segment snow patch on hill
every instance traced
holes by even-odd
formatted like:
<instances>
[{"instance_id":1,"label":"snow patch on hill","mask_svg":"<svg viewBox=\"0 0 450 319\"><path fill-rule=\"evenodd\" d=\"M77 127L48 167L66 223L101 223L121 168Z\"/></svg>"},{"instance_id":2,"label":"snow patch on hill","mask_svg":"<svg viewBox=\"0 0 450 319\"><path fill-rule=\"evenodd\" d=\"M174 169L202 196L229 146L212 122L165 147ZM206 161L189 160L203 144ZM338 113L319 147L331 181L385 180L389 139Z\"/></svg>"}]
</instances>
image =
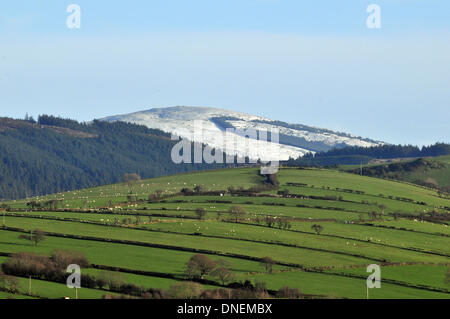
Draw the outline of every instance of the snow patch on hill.
<instances>
[{"instance_id":1,"label":"snow patch on hill","mask_svg":"<svg viewBox=\"0 0 450 319\"><path fill-rule=\"evenodd\" d=\"M354 137L328 133L317 133L293 129L271 124L255 122L253 121L273 122L272 120L262 117L238 112L206 107L192 107L178 106L166 108L155 108L145 111L107 117L101 120L108 121L121 121L144 125L150 128L157 129L209 145L210 147L225 150L224 141L237 141L232 149L233 155L248 156L253 159L260 158L264 160L285 160L302 156L307 152L314 151L299 147L281 144L277 146L269 141L250 139L246 139L242 136L230 132L226 132L211 119L219 117L237 118L226 121L234 127L242 129L252 128L262 130L278 129L281 134L303 138L308 141L321 142L330 146L342 143L351 146L362 146L367 147L377 144ZM203 134L194 134L194 120L202 126ZM226 152L231 153L228 147Z\"/></svg>"}]
</instances>

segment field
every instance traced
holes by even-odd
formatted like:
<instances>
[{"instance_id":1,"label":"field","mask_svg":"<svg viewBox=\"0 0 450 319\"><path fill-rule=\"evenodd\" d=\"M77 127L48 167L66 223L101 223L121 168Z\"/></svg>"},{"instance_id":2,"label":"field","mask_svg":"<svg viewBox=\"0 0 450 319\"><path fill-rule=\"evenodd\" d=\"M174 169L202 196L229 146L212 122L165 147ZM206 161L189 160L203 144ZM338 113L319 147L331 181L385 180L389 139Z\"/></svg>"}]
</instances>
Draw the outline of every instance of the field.
<instances>
[{"instance_id":1,"label":"field","mask_svg":"<svg viewBox=\"0 0 450 319\"><path fill-rule=\"evenodd\" d=\"M303 298L366 298L367 265L380 264L382 286L370 290L369 298L450 298L450 290L446 278L450 263L449 199L444 198L432 189L401 182L356 175L335 170L282 168L276 176L280 185L252 192L244 190L264 184L265 177L258 175L258 168L234 168L185 174L111 185L7 202L8 208L0 212L3 226L0 230L0 263L6 262L13 253L28 252L50 256L55 249L82 252L91 264L81 272L95 278L107 275L118 277L125 283L144 289L160 289L170 295L177 286L195 281L205 290L236 289L236 282L242 284L247 280L255 286L263 282L270 298L282 287L298 288ZM6 289L0 290L0 298L53 298L74 297L74 290L61 283L37 276L32 278L32 294L28 293L29 278L19 276L19 291L14 295ZM194 279L186 273L188 260L196 254L202 254L218 264L224 264L235 276L226 283L212 273ZM119 296L122 292L101 285L79 289L79 298L100 298L105 295ZM46 238L36 244L26 238L38 228ZM269 256L273 261L270 268L260 260ZM240 214L234 214L238 205Z\"/></svg>"},{"instance_id":2,"label":"field","mask_svg":"<svg viewBox=\"0 0 450 319\"><path fill-rule=\"evenodd\" d=\"M364 169L366 168L371 169L372 176L382 177L386 178L399 180L411 183L415 183L421 185L429 185L436 187L446 188L450 187L450 156L446 155L420 159L399 159L395 160L394 165L388 166L388 163L380 164L380 163L364 165ZM361 168L356 165L342 165L341 170L357 172ZM369 173L368 169L365 173Z\"/></svg>"}]
</instances>

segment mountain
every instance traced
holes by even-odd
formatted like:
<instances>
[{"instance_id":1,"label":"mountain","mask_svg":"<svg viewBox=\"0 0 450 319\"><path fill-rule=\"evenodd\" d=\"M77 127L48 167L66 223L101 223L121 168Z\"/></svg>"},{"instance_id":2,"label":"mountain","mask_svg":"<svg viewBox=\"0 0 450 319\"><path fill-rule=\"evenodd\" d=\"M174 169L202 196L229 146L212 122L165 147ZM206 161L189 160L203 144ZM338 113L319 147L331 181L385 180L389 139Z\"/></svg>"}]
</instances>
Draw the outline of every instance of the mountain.
<instances>
[{"instance_id":1,"label":"mountain","mask_svg":"<svg viewBox=\"0 0 450 319\"><path fill-rule=\"evenodd\" d=\"M223 167L225 165L213 164L175 164L171 159L171 150L175 143L167 133L138 125L120 122L114 123L95 121L88 124L44 115L39 117L38 123L7 118L0 118L0 200L20 198L71 190L120 182L126 173L136 173L145 178L194 171L202 169Z\"/></svg>"},{"instance_id":2,"label":"mountain","mask_svg":"<svg viewBox=\"0 0 450 319\"><path fill-rule=\"evenodd\" d=\"M213 148L224 149L224 142L234 139L237 141L236 145L245 145L244 137L236 133L226 132L226 129L245 129L268 130L275 129L279 131L279 149L273 147L269 138L267 141L252 139L247 150L235 146L232 150L227 149L227 153L254 158L259 158L263 154L267 160L273 159L284 160L291 158L297 158L309 152L313 153L348 146L370 147L384 144L384 143L344 133L298 124L292 124L234 111L205 107L197 107L177 106L165 108L153 108L149 110L127 114L111 116L100 120L110 122L120 121L144 125L150 128L157 129L203 143ZM194 135L194 120L199 122L203 130L203 134Z\"/></svg>"},{"instance_id":3,"label":"mountain","mask_svg":"<svg viewBox=\"0 0 450 319\"><path fill-rule=\"evenodd\" d=\"M378 142L332 131L295 124L291 124L242 113L211 108L193 107L170 107L110 117L86 123L44 115L40 116L37 123L33 119L19 120L0 117L0 200L40 195L120 182L126 173L136 173L145 178L167 175L198 170L224 167L228 164L175 164L171 157L171 151L178 142L171 139L171 133L186 137L191 140L215 147L221 147L221 137L225 136L227 140L236 139L240 143L250 142L249 151L236 145L227 155L247 156L254 159L260 158L264 160L297 158L309 152L320 152L335 147L342 147L350 145L367 146L378 145ZM232 132L224 133L227 128L249 129L278 129L280 142L279 153L272 146L277 144L269 141L249 139ZM198 138L190 135L194 132L194 119L202 125L204 134Z\"/></svg>"}]
</instances>

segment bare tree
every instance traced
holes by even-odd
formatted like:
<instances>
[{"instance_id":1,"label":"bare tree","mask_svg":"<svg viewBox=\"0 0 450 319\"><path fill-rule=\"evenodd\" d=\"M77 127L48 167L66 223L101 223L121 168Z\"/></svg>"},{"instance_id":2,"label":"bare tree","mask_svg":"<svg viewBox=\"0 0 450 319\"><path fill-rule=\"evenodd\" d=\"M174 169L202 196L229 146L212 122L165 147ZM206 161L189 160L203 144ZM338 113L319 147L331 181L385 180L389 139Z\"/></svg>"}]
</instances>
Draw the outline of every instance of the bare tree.
<instances>
[{"instance_id":1,"label":"bare tree","mask_svg":"<svg viewBox=\"0 0 450 319\"><path fill-rule=\"evenodd\" d=\"M162 198L163 191L161 190L157 190L153 193L150 193L148 197L148 201L149 203L156 202Z\"/></svg>"},{"instance_id":2,"label":"bare tree","mask_svg":"<svg viewBox=\"0 0 450 319\"><path fill-rule=\"evenodd\" d=\"M197 216L199 220L204 220L205 217L207 213L205 208L197 208L196 211L195 210Z\"/></svg>"},{"instance_id":3,"label":"bare tree","mask_svg":"<svg viewBox=\"0 0 450 319\"><path fill-rule=\"evenodd\" d=\"M236 205L238 206L234 206L230 207L229 211L230 215L234 217L236 224L239 220L239 219L246 215L247 213L242 206Z\"/></svg>"},{"instance_id":4,"label":"bare tree","mask_svg":"<svg viewBox=\"0 0 450 319\"><path fill-rule=\"evenodd\" d=\"M230 270L231 264L228 260L222 259L220 259L216 261L217 266L211 273L212 277L217 277L221 282L223 286L226 283L235 280L236 277L232 271Z\"/></svg>"},{"instance_id":5,"label":"bare tree","mask_svg":"<svg viewBox=\"0 0 450 319\"><path fill-rule=\"evenodd\" d=\"M163 192L164 191L159 189L155 191L155 193L157 197L157 198L161 198Z\"/></svg>"},{"instance_id":6,"label":"bare tree","mask_svg":"<svg viewBox=\"0 0 450 319\"><path fill-rule=\"evenodd\" d=\"M369 213L368 212L369 218L371 218L372 221L375 221L377 217L377 212L375 211L373 211Z\"/></svg>"},{"instance_id":7,"label":"bare tree","mask_svg":"<svg viewBox=\"0 0 450 319\"><path fill-rule=\"evenodd\" d=\"M223 285L224 285L228 282L234 281L236 277L232 271L224 267L216 267L211 273L212 276L218 278L222 284Z\"/></svg>"},{"instance_id":8,"label":"bare tree","mask_svg":"<svg viewBox=\"0 0 450 319\"><path fill-rule=\"evenodd\" d=\"M123 180L128 186L130 190L130 194L132 194L133 193L134 187L137 183L137 182L141 180L141 178L138 174L134 173L128 173L124 175Z\"/></svg>"},{"instance_id":9,"label":"bare tree","mask_svg":"<svg viewBox=\"0 0 450 319\"><path fill-rule=\"evenodd\" d=\"M297 288L290 288L286 286L283 286L283 287L279 289L276 295L279 298L294 299L298 299L302 297L300 290Z\"/></svg>"},{"instance_id":10,"label":"bare tree","mask_svg":"<svg viewBox=\"0 0 450 319\"><path fill-rule=\"evenodd\" d=\"M201 294L203 292L203 288L202 285L194 282L180 282L173 285L169 288L169 295L174 298L177 299L189 299L198 298Z\"/></svg>"},{"instance_id":11,"label":"bare tree","mask_svg":"<svg viewBox=\"0 0 450 319\"><path fill-rule=\"evenodd\" d=\"M90 264L88 260L82 252L75 251L71 251L56 249L52 251L50 259L57 269L63 270L65 271L68 265L72 264L76 264L82 267L88 267Z\"/></svg>"},{"instance_id":12,"label":"bare tree","mask_svg":"<svg viewBox=\"0 0 450 319\"><path fill-rule=\"evenodd\" d=\"M311 226L311 229L314 229L316 232L318 236L322 231L323 229L323 226L316 224L315 224Z\"/></svg>"},{"instance_id":13,"label":"bare tree","mask_svg":"<svg viewBox=\"0 0 450 319\"><path fill-rule=\"evenodd\" d=\"M395 221L398 221L399 219L399 213L398 212L394 212L393 215Z\"/></svg>"},{"instance_id":14,"label":"bare tree","mask_svg":"<svg viewBox=\"0 0 450 319\"><path fill-rule=\"evenodd\" d=\"M46 237L45 236L45 232L39 229L35 229L32 233L31 235L31 239L34 243L36 247L37 246L39 242L44 241Z\"/></svg>"},{"instance_id":15,"label":"bare tree","mask_svg":"<svg viewBox=\"0 0 450 319\"><path fill-rule=\"evenodd\" d=\"M210 273L216 266L216 263L207 256L202 254L197 254L193 256L192 256L188 262L187 265L187 272L188 276L193 277L202 278L206 275Z\"/></svg>"},{"instance_id":16,"label":"bare tree","mask_svg":"<svg viewBox=\"0 0 450 319\"><path fill-rule=\"evenodd\" d=\"M204 186L200 185L198 185L194 187L194 191L198 193L200 193L204 192L205 189Z\"/></svg>"},{"instance_id":17,"label":"bare tree","mask_svg":"<svg viewBox=\"0 0 450 319\"><path fill-rule=\"evenodd\" d=\"M110 290L116 290L120 288L125 282L125 278L122 273L109 271L101 271L98 276L97 279L97 285L98 283L99 278L102 284L103 283L108 286Z\"/></svg>"},{"instance_id":18,"label":"bare tree","mask_svg":"<svg viewBox=\"0 0 450 319\"><path fill-rule=\"evenodd\" d=\"M269 257L265 256L267 257L262 257L260 260L260 265L264 267L265 268L267 273L272 273L273 269L273 264L274 266L275 262L271 257Z\"/></svg>"},{"instance_id":19,"label":"bare tree","mask_svg":"<svg viewBox=\"0 0 450 319\"><path fill-rule=\"evenodd\" d=\"M13 276L6 275L2 273L0 273L0 288L2 288L12 293L16 293L19 291L20 283L18 278Z\"/></svg>"},{"instance_id":20,"label":"bare tree","mask_svg":"<svg viewBox=\"0 0 450 319\"><path fill-rule=\"evenodd\" d=\"M256 281L254 285L254 289L257 297L260 299L268 298L267 285L267 283L263 281L257 280Z\"/></svg>"}]
</instances>

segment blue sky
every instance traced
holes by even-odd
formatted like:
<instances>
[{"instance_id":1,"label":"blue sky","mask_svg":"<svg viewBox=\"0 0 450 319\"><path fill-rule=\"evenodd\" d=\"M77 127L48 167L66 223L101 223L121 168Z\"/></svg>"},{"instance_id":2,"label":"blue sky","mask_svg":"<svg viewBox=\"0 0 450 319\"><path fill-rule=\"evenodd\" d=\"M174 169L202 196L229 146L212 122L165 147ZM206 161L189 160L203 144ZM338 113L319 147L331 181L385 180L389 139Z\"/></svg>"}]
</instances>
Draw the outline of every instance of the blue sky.
<instances>
[{"instance_id":1,"label":"blue sky","mask_svg":"<svg viewBox=\"0 0 450 319\"><path fill-rule=\"evenodd\" d=\"M450 1L443 0L335 1L263 0L153 1L20 0L0 2L0 116L23 117L26 112L35 116L45 113L84 120L160 107L180 105L220 107L264 116L279 120L328 128L394 143L429 144L438 141L450 142L449 126L450 110ZM66 28L67 6L73 2L81 7L81 30ZM381 29L366 28L367 6L373 2L381 7Z\"/></svg>"}]
</instances>

